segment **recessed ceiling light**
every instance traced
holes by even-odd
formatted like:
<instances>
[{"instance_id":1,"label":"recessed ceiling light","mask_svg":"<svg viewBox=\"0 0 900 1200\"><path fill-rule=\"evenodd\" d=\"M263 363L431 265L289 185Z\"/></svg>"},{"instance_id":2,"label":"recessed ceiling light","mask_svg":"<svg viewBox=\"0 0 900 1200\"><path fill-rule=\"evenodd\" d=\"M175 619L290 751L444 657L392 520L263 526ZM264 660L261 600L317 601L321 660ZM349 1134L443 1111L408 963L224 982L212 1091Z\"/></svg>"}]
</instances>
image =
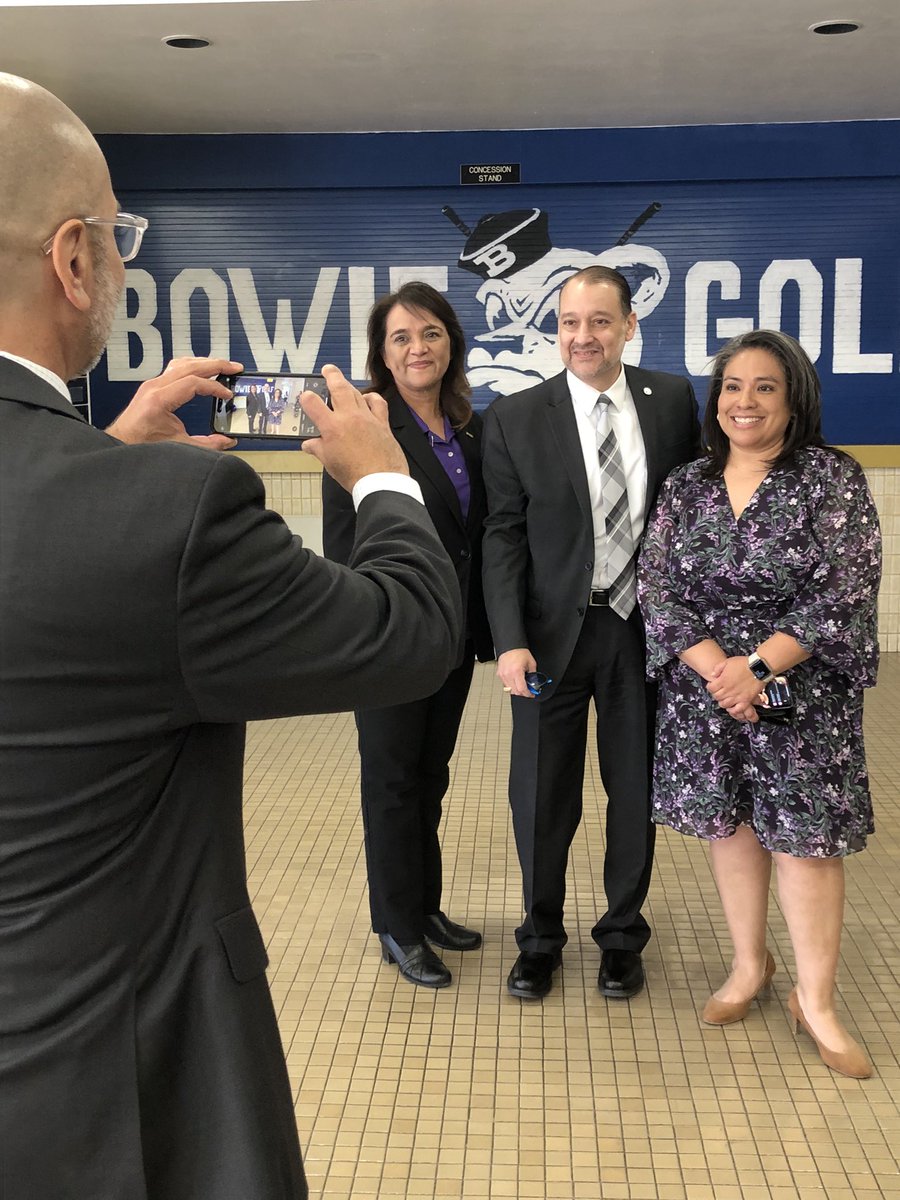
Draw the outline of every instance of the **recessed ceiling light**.
<instances>
[{"instance_id":1,"label":"recessed ceiling light","mask_svg":"<svg viewBox=\"0 0 900 1200\"><path fill-rule=\"evenodd\" d=\"M169 35L162 39L164 44L173 48L189 49L194 50L208 47L211 44L209 39L187 35Z\"/></svg>"},{"instance_id":2,"label":"recessed ceiling light","mask_svg":"<svg viewBox=\"0 0 900 1200\"><path fill-rule=\"evenodd\" d=\"M851 33L856 31L861 27L860 23L851 20L833 19L815 23L809 27L809 31L817 34L826 35L838 35Z\"/></svg>"}]
</instances>

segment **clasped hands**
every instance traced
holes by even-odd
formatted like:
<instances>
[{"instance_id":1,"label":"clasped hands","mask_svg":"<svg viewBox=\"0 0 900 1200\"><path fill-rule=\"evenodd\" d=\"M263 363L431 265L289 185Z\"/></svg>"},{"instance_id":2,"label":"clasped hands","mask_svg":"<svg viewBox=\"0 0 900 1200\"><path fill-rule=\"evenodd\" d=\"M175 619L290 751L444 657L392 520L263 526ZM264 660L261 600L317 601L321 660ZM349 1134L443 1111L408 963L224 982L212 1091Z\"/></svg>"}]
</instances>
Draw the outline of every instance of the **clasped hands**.
<instances>
[{"instance_id":1,"label":"clasped hands","mask_svg":"<svg viewBox=\"0 0 900 1200\"><path fill-rule=\"evenodd\" d=\"M708 692L729 715L738 721L755 722L759 719L755 706L758 702L761 690L761 683L750 670L746 656L737 656L724 659L711 669L706 687Z\"/></svg>"}]
</instances>

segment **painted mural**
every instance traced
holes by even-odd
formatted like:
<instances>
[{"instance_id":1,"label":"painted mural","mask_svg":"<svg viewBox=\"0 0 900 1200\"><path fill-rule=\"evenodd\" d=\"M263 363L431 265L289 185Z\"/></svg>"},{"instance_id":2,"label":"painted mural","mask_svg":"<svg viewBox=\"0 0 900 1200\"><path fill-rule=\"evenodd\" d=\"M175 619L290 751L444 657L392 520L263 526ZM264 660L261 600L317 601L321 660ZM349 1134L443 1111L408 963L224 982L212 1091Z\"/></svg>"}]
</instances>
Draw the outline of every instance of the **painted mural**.
<instances>
[{"instance_id":1,"label":"painted mural","mask_svg":"<svg viewBox=\"0 0 900 1200\"><path fill-rule=\"evenodd\" d=\"M363 382L366 314L375 298L410 278L424 279L447 294L467 330L469 375L476 408L549 377L561 369L555 342L559 289L571 273L594 262L614 266L630 279L640 331L627 350L630 362L691 376L702 399L709 359L729 337L758 325L781 328L798 337L816 363L824 386L826 437L840 444L900 444L900 181L881 179L647 185L559 185L553 187L200 192L124 194L122 205L151 218L140 257L127 270L127 287L108 352L92 377L93 420L103 425L129 397L136 382L157 373L171 355L212 353L239 359L252 371L309 373L332 361ZM189 418L193 429L203 428L207 410L199 404Z\"/></svg>"}]
</instances>

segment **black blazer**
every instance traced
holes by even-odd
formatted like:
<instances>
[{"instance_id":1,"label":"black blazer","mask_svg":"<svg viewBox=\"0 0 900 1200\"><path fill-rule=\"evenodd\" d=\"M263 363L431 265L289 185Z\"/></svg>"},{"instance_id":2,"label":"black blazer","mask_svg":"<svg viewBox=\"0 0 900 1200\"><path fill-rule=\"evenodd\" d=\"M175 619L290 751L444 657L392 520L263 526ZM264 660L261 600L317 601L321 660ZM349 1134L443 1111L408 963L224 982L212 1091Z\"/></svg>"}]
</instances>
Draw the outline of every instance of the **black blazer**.
<instances>
[{"instance_id":1,"label":"black blazer","mask_svg":"<svg viewBox=\"0 0 900 1200\"><path fill-rule=\"evenodd\" d=\"M481 464L482 421L476 412L458 436L466 462L470 484L470 500L468 514L464 521L455 490L421 430L395 388L385 392L392 432L406 455L411 477L420 484L427 511L456 570L465 612L467 633L473 638L477 659L487 661L494 657L493 642L488 623L482 587L482 537L487 508ZM323 549L327 557L342 563L350 563L356 536L356 516L350 495L323 471L322 491L323 511Z\"/></svg>"},{"instance_id":2,"label":"black blazer","mask_svg":"<svg viewBox=\"0 0 900 1200\"><path fill-rule=\"evenodd\" d=\"M581 628L591 586L594 552L592 512L583 456L565 371L552 379L520 393L497 399L484 414L483 466L489 509L483 546L485 599L498 654L517 647L529 647L541 670L559 682L568 664ZM626 377L637 412L646 455L648 477L645 522L663 480L674 467L697 456L699 449L699 425L693 387L687 378L625 366Z\"/></svg>"},{"instance_id":3,"label":"black blazer","mask_svg":"<svg viewBox=\"0 0 900 1200\"><path fill-rule=\"evenodd\" d=\"M171 442L128 447L85 423L56 389L20 365L0 357L0 1163L1 1190L7 1200L82 1200L99 1196L181 1200L201 1195L223 1200L298 1200L305 1195L291 1092L265 974L267 955L247 894L241 807L244 720L353 708L364 695L383 705L434 693L454 663L461 618L454 571L420 503L392 492L375 493L361 504L354 571L313 555L265 505L259 477L238 458Z\"/></svg>"}]
</instances>

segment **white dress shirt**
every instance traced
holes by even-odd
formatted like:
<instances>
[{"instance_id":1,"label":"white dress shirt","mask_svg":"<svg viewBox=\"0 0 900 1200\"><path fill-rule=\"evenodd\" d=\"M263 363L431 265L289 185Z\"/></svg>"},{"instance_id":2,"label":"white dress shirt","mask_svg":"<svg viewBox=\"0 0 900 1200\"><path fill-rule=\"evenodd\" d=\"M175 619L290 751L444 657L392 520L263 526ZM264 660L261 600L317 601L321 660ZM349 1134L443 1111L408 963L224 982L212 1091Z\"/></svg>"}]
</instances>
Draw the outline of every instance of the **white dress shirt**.
<instances>
[{"instance_id":1,"label":"white dress shirt","mask_svg":"<svg viewBox=\"0 0 900 1200\"><path fill-rule=\"evenodd\" d=\"M424 498L419 483L408 476L398 473L388 472L370 474L361 478L354 486L351 493L354 507L357 511L360 504L365 497L377 491L388 490L403 493L415 499L420 503L424 505Z\"/></svg>"},{"instance_id":2,"label":"white dress shirt","mask_svg":"<svg viewBox=\"0 0 900 1200\"><path fill-rule=\"evenodd\" d=\"M623 368L618 377L603 393L610 397L609 420L618 442L625 478L634 542L637 547L643 531L647 483L646 455L637 414ZM594 568L591 587L604 590L608 588L606 537L601 501L601 477L597 443L595 407L599 391L581 380L568 370L566 374L582 448L591 502L594 534Z\"/></svg>"}]
</instances>

